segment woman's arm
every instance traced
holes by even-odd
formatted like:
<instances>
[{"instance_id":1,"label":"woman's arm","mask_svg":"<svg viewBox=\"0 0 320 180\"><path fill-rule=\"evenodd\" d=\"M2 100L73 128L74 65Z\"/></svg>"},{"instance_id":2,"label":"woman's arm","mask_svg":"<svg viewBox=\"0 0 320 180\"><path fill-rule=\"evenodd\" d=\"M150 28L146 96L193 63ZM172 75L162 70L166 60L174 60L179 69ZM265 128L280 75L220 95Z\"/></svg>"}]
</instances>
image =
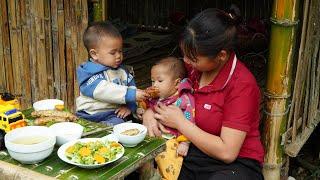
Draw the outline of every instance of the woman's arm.
<instances>
[{"instance_id":1,"label":"woman's arm","mask_svg":"<svg viewBox=\"0 0 320 180\"><path fill-rule=\"evenodd\" d=\"M153 137L154 136L161 136L162 133L160 132L169 133L169 131L160 123L154 118L154 113L152 109L147 109L143 115L142 117L143 121L143 125L145 125L147 127L149 136Z\"/></svg>"},{"instance_id":2,"label":"woman's arm","mask_svg":"<svg viewBox=\"0 0 320 180\"><path fill-rule=\"evenodd\" d=\"M182 111L178 107L174 106L167 106L160 104L155 109L157 113L153 116L157 119L163 124L170 127L178 129L181 133L185 136L196 146L202 151L208 155L212 157L222 161L226 163L230 163L234 161L237 157L246 135L246 132L226 127L222 127L220 137L211 134L204 131L191 122L186 120Z\"/></svg>"},{"instance_id":3,"label":"woman's arm","mask_svg":"<svg viewBox=\"0 0 320 180\"><path fill-rule=\"evenodd\" d=\"M195 125L188 121L184 120L184 122L180 124L178 130L183 134L196 146L202 151L208 155L222 161L226 163L230 163L234 161L238 156L241 147L246 136L246 132L226 127L222 127L220 137L208 133L202 130Z\"/></svg>"},{"instance_id":4,"label":"woman's arm","mask_svg":"<svg viewBox=\"0 0 320 180\"><path fill-rule=\"evenodd\" d=\"M151 109L147 109L143 115L142 117L143 121L143 125L145 125L147 127L149 136L161 136L161 133L158 127L158 123L156 119L154 117L154 113Z\"/></svg>"}]
</instances>

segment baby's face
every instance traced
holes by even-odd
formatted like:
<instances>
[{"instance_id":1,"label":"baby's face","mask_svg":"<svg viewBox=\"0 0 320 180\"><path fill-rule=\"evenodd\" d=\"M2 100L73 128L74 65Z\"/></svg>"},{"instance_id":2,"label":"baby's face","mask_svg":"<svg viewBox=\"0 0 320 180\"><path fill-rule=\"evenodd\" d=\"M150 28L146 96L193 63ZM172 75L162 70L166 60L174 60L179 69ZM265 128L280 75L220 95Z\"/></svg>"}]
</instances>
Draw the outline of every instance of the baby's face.
<instances>
[{"instance_id":1,"label":"baby's face","mask_svg":"<svg viewBox=\"0 0 320 180\"><path fill-rule=\"evenodd\" d=\"M96 62L100 64L114 68L116 68L120 66L122 62L123 59L122 48L123 41L122 38L107 37L103 37L98 44L96 49L94 49L95 53L96 54L92 54L90 53L91 56L95 61Z\"/></svg>"},{"instance_id":2,"label":"baby's face","mask_svg":"<svg viewBox=\"0 0 320 180\"><path fill-rule=\"evenodd\" d=\"M169 73L168 70L165 66L161 65L156 65L152 67L151 71L151 75L152 85L158 88L160 93L159 94L161 99L163 99L169 97L173 95L177 92L178 79L175 79L170 71Z\"/></svg>"}]
</instances>

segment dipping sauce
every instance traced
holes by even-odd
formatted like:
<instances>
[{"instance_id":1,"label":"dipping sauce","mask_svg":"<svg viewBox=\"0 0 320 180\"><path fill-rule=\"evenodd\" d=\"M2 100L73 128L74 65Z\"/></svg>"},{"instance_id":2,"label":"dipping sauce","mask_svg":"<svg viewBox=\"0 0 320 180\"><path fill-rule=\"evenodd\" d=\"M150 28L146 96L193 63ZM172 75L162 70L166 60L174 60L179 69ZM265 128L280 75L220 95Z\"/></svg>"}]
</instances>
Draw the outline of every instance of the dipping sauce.
<instances>
[{"instance_id":1,"label":"dipping sauce","mask_svg":"<svg viewBox=\"0 0 320 180\"><path fill-rule=\"evenodd\" d=\"M121 133L121 134L126 135L133 136L139 134L140 130L139 132L139 129L135 128L133 129L129 129L122 132Z\"/></svg>"},{"instance_id":2,"label":"dipping sauce","mask_svg":"<svg viewBox=\"0 0 320 180\"><path fill-rule=\"evenodd\" d=\"M21 137L17 138L10 142L17 144L28 145L30 145L37 144L47 140L48 138L44 136L27 136L25 137Z\"/></svg>"}]
</instances>

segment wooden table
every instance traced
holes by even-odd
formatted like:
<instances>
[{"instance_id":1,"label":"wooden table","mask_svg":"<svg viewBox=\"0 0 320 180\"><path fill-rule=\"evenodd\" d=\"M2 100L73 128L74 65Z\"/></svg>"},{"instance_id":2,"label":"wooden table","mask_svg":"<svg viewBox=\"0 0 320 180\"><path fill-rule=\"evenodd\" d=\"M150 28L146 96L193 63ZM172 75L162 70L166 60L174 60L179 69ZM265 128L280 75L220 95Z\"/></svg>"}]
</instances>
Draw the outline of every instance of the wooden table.
<instances>
[{"instance_id":1,"label":"wooden table","mask_svg":"<svg viewBox=\"0 0 320 180\"><path fill-rule=\"evenodd\" d=\"M62 179L121 179L137 169L143 164L152 159L158 154L164 150L165 146L165 140L161 138L156 138L146 137L144 141L132 148L125 148L125 152L124 156L115 162L96 169L85 169L63 162L57 155L57 151L58 147L56 147L51 155L42 162L34 165L24 165L11 158L7 151L0 151L0 179L49 179L53 178ZM85 137L102 137L108 134L113 130L109 127L104 127L100 124L89 122L87 122L92 129L91 131L84 133ZM91 127L96 125L97 127Z\"/></svg>"}]
</instances>

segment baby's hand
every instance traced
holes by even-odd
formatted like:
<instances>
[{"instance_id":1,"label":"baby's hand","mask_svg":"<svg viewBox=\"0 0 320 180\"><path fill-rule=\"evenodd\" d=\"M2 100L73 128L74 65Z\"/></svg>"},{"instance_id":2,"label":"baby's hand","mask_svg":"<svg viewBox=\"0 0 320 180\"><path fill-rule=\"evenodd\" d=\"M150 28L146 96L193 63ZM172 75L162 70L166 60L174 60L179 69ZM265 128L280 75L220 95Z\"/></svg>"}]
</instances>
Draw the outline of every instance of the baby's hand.
<instances>
[{"instance_id":1,"label":"baby's hand","mask_svg":"<svg viewBox=\"0 0 320 180\"><path fill-rule=\"evenodd\" d=\"M177 154L181 156L186 156L187 155L190 143L186 142L182 142L180 143L179 144L177 150Z\"/></svg>"},{"instance_id":2,"label":"baby's hand","mask_svg":"<svg viewBox=\"0 0 320 180\"><path fill-rule=\"evenodd\" d=\"M142 108L137 108L136 112L138 119L142 120L142 115L144 114L145 110Z\"/></svg>"},{"instance_id":3,"label":"baby's hand","mask_svg":"<svg viewBox=\"0 0 320 180\"><path fill-rule=\"evenodd\" d=\"M142 101L146 99L147 97L148 99L148 95L145 91L138 89L136 91L136 101Z\"/></svg>"},{"instance_id":4,"label":"baby's hand","mask_svg":"<svg viewBox=\"0 0 320 180\"><path fill-rule=\"evenodd\" d=\"M124 118L131 114L131 110L127 107L123 105L124 106L122 106L117 109L116 109L115 113L117 114L117 117L122 118Z\"/></svg>"}]
</instances>

